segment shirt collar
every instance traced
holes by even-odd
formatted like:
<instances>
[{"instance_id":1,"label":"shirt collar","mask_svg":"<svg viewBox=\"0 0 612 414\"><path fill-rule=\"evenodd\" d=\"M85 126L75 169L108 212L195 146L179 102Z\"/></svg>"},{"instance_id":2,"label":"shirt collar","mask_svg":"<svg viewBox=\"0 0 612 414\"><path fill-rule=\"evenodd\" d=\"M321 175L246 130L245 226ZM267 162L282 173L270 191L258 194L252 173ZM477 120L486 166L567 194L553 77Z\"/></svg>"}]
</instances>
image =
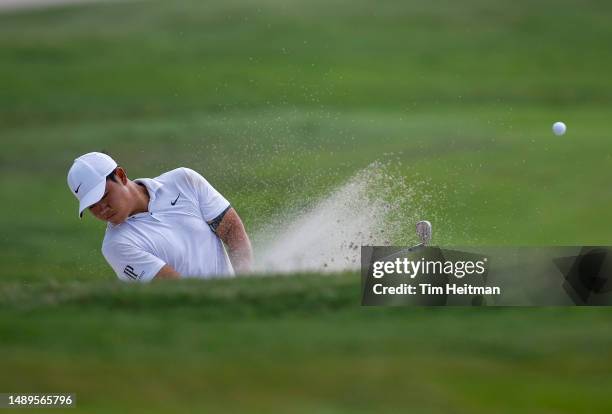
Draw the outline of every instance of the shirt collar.
<instances>
[{"instance_id":1,"label":"shirt collar","mask_svg":"<svg viewBox=\"0 0 612 414\"><path fill-rule=\"evenodd\" d=\"M140 179L135 179L134 182L142 184L147 188L150 198L149 206L151 203L154 199L159 188L163 187L163 183L155 179L147 178L138 178Z\"/></svg>"},{"instance_id":2,"label":"shirt collar","mask_svg":"<svg viewBox=\"0 0 612 414\"><path fill-rule=\"evenodd\" d=\"M153 202L155 201L157 192L164 184L155 179L145 178L134 179L134 182L143 184L146 188L148 192L149 196L148 211L135 214L128 217L126 221L137 218L141 217L150 216L159 221L159 218L154 215L152 210ZM108 221L108 227L113 228L118 226L122 224L114 225Z\"/></svg>"},{"instance_id":3,"label":"shirt collar","mask_svg":"<svg viewBox=\"0 0 612 414\"><path fill-rule=\"evenodd\" d=\"M128 219L141 217L149 215L154 216L152 213L154 213L153 205L157 195L157 191L163 186L163 183L155 179L147 178L141 178L133 180L135 183L144 185L148 192L149 196L148 211L140 213L138 213L128 217Z\"/></svg>"}]
</instances>

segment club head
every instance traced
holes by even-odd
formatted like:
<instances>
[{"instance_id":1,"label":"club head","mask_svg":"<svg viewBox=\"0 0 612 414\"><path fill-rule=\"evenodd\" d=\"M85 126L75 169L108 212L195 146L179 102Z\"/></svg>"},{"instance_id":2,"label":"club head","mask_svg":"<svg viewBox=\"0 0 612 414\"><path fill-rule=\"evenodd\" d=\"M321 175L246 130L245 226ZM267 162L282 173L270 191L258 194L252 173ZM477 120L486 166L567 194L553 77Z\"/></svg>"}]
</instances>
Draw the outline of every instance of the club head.
<instances>
[{"instance_id":1,"label":"club head","mask_svg":"<svg viewBox=\"0 0 612 414\"><path fill-rule=\"evenodd\" d=\"M419 239L422 245L427 245L431 241L432 235L432 224L428 221L419 221L416 225L416 232Z\"/></svg>"}]
</instances>

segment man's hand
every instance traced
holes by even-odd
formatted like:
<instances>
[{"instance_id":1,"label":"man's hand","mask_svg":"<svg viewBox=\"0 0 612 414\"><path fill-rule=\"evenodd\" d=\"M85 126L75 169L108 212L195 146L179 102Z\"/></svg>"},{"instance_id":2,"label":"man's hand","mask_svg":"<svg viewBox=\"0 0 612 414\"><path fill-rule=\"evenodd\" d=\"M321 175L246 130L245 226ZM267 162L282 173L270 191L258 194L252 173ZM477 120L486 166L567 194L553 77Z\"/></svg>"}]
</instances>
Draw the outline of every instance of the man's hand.
<instances>
[{"instance_id":1,"label":"man's hand","mask_svg":"<svg viewBox=\"0 0 612 414\"><path fill-rule=\"evenodd\" d=\"M253 257L251 244L242 222L236 211L231 207L223 217L216 231L217 235L225 244L228 248L229 258L236 273L242 273L251 271Z\"/></svg>"}]
</instances>

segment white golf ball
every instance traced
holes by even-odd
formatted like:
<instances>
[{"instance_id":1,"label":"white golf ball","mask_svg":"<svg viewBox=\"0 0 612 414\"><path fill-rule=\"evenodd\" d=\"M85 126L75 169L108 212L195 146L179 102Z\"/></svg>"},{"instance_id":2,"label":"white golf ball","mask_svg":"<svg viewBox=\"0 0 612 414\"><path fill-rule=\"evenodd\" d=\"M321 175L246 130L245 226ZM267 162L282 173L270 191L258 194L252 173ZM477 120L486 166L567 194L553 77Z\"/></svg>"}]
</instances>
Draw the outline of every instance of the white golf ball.
<instances>
[{"instance_id":1,"label":"white golf ball","mask_svg":"<svg viewBox=\"0 0 612 414\"><path fill-rule=\"evenodd\" d=\"M558 136L564 135L566 131L566 125L562 122L555 122L552 127L553 133Z\"/></svg>"}]
</instances>

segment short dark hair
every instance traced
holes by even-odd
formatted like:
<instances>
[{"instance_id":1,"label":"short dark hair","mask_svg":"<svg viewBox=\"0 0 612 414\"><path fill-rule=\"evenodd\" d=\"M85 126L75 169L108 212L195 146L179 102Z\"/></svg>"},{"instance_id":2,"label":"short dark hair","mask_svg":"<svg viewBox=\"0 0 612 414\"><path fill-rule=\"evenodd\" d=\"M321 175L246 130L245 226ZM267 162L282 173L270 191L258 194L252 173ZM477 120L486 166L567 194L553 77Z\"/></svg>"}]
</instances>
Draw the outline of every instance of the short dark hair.
<instances>
[{"instance_id":1,"label":"short dark hair","mask_svg":"<svg viewBox=\"0 0 612 414\"><path fill-rule=\"evenodd\" d=\"M117 169L115 168L111 173L107 175L106 180L110 180L109 179L117 183L116 174Z\"/></svg>"}]
</instances>

